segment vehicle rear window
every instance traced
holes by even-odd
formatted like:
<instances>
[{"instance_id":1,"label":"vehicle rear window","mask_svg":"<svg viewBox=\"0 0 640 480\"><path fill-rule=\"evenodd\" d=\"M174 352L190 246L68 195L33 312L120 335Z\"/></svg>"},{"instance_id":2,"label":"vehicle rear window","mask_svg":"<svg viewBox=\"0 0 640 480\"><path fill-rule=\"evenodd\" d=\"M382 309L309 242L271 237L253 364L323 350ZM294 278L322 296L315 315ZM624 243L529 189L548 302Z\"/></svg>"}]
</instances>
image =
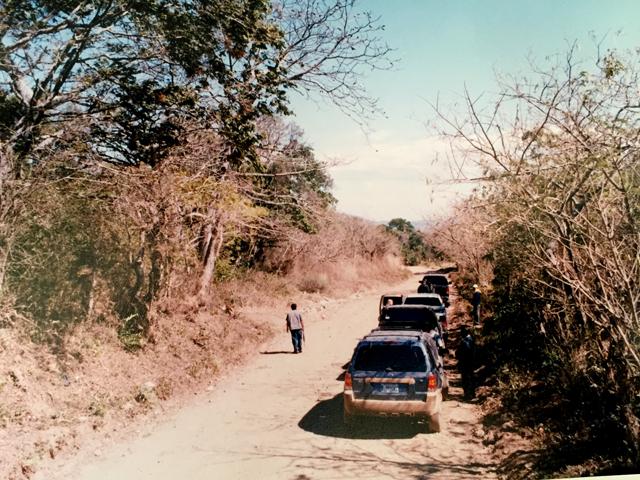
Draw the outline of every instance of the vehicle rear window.
<instances>
[{"instance_id":1,"label":"vehicle rear window","mask_svg":"<svg viewBox=\"0 0 640 480\"><path fill-rule=\"evenodd\" d=\"M405 344L373 344L365 344L358 349L354 362L354 369L364 371L388 371L409 372L426 371L426 359L422 349L415 345Z\"/></svg>"},{"instance_id":2,"label":"vehicle rear window","mask_svg":"<svg viewBox=\"0 0 640 480\"><path fill-rule=\"evenodd\" d=\"M442 276L425 276L422 281L427 281L427 282L439 285L448 285L448 280L446 277Z\"/></svg>"},{"instance_id":3,"label":"vehicle rear window","mask_svg":"<svg viewBox=\"0 0 640 480\"><path fill-rule=\"evenodd\" d=\"M388 300L392 300L393 305L397 305L402 304L402 297L400 296L383 296L382 298L382 302L383 306L387 305Z\"/></svg>"},{"instance_id":4,"label":"vehicle rear window","mask_svg":"<svg viewBox=\"0 0 640 480\"><path fill-rule=\"evenodd\" d=\"M438 306L442 305L441 301L435 297L406 297L404 303L410 305L421 305L434 306Z\"/></svg>"}]
</instances>

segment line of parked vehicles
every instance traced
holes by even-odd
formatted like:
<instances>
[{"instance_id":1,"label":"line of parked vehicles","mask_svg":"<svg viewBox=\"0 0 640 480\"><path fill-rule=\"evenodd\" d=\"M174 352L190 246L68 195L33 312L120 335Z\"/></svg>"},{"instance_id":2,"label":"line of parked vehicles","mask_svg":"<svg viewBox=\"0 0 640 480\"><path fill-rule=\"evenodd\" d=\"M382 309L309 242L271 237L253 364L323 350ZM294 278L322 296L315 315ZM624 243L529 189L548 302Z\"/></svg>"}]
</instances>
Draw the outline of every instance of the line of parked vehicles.
<instances>
[{"instance_id":1,"label":"line of parked vehicles","mask_svg":"<svg viewBox=\"0 0 640 480\"><path fill-rule=\"evenodd\" d=\"M416 418L430 432L439 432L442 403L448 388L448 381L444 370L443 359L447 329L446 307L449 303L449 288L450 282L446 276L434 273L423 276L416 294L385 294L380 297L378 326L360 340L356 346L345 374L344 384L343 417L346 425L352 425L355 421L368 416L410 416Z\"/></svg>"}]
</instances>

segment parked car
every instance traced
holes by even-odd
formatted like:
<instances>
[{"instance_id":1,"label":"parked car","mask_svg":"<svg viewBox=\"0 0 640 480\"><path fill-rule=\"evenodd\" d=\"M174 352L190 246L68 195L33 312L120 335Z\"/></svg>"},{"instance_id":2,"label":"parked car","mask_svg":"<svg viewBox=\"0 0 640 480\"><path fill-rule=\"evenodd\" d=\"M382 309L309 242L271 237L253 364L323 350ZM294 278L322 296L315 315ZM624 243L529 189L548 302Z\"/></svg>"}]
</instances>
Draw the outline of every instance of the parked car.
<instances>
[{"instance_id":1,"label":"parked car","mask_svg":"<svg viewBox=\"0 0 640 480\"><path fill-rule=\"evenodd\" d=\"M449 286L451 283L446 275L442 274L428 274L423 277L418 287L417 293L435 293L440 295L446 306L449 306Z\"/></svg>"},{"instance_id":2,"label":"parked car","mask_svg":"<svg viewBox=\"0 0 640 480\"><path fill-rule=\"evenodd\" d=\"M444 356L447 352L444 336L441 325L435 312L426 305L410 305L405 304L401 305L384 307L380 314L378 324L378 330L419 330L429 333L433 340L436 347L434 351L434 356Z\"/></svg>"},{"instance_id":3,"label":"parked car","mask_svg":"<svg viewBox=\"0 0 640 480\"><path fill-rule=\"evenodd\" d=\"M381 296L379 306L379 313L384 306L388 306L390 300L392 305L398 305L403 303L403 294L395 293L385 294Z\"/></svg>"},{"instance_id":4,"label":"parked car","mask_svg":"<svg viewBox=\"0 0 640 480\"><path fill-rule=\"evenodd\" d=\"M438 324L438 318L434 311L427 306L423 305L411 305L404 304L398 305L383 307L380 313L378 321L378 327L384 329L399 329L397 330L407 329L425 331L429 331L437 328Z\"/></svg>"},{"instance_id":5,"label":"parked car","mask_svg":"<svg viewBox=\"0 0 640 480\"><path fill-rule=\"evenodd\" d=\"M416 294L409 294L404 297L403 305L424 305L435 313L438 321L441 325L442 332L447 331L447 325L446 306L440 295L435 293L420 293Z\"/></svg>"},{"instance_id":6,"label":"parked car","mask_svg":"<svg viewBox=\"0 0 640 480\"><path fill-rule=\"evenodd\" d=\"M443 398L444 373L438 356L433 354L434 349L433 340L428 333L417 330L390 331L386 330L375 330L360 340L355 349L349 367L345 373L343 409L344 423L350 425L355 419L370 416L409 416L426 421L427 429L432 432L440 432L440 415Z\"/></svg>"}]
</instances>

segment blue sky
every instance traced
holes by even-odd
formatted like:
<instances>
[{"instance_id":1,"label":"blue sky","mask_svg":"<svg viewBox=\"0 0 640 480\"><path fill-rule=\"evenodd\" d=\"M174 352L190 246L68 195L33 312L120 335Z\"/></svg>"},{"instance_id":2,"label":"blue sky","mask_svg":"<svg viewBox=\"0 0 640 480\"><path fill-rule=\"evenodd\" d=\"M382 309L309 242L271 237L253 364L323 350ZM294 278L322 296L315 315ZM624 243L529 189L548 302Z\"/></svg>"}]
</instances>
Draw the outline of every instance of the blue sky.
<instances>
[{"instance_id":1,"label":"blue sky","mask_svg":"<svg viewBox=\"0 0 640 480\"><path fill-rule=\"evenodd\" d=\"M397 60L394 70L365 73L364 83L386 114L369 121L366 131L332 105L296 96L292 97L293 120L303 128L306 138L321 159L340 163L330 169L335 183L334 193L338 199L338 210L378 221L400 216L412 220L432 219L445 214L453 203L471 190L472 185L454 186L442 182L450 176L441 156L446 147L425 124L435 118L428 102L452 103L466 87L475 95L483 94L488 101L496 90L495 72L527 75L531 58L543 66L547 57L566 52L571 42L578 41L578 55L586 59L593 57L596 48L593 38L602 39L604 48L632 49L640 46L640 0L624 0L509 1L503 0L360 0L360 6L381 17L380 22L385 25L384 39L396 51L392 54Z\"/></svg>"}]
</instances>

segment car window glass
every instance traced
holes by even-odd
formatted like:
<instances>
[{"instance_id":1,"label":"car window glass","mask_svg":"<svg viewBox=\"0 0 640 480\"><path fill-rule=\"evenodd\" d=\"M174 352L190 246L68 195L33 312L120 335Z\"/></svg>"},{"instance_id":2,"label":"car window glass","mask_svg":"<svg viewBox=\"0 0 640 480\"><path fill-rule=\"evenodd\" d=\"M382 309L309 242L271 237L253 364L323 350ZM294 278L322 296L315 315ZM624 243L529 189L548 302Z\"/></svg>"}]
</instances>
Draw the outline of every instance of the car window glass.
<instances>
[{"instance_id":1,"label":"car window glass","mask_svg":"<svg viewBox=\"0 0 640 480\"><path fill-rule=\"evenodd\" d=\"M397 305L402 303L402 297L394 296L383 296L382 299L382 304L387 306L387 303L390 299L393 303L393 305Z\"/></svg>"},{"instance_id":2,"label":"car window glass","mask_svg":"<svg viewBox=\"0 0 640 480\"><path fill-rule=\"evenodd\" d=\"M441 302L438 298L434 297L407 297L404 304L415 305L441 306Z\"/></svg>"},{"instance_id":3,"label":"car window glass","mask_svg":"<svg viewBox=\"0 0 640 480\"><path fill-rule=\"evenodd\" d=\"M422 350L419 346L407 344L367 344L358 349L354 361L354 370L410 372L426 371L426 359Z\"/></svg>"}]
</instances>

